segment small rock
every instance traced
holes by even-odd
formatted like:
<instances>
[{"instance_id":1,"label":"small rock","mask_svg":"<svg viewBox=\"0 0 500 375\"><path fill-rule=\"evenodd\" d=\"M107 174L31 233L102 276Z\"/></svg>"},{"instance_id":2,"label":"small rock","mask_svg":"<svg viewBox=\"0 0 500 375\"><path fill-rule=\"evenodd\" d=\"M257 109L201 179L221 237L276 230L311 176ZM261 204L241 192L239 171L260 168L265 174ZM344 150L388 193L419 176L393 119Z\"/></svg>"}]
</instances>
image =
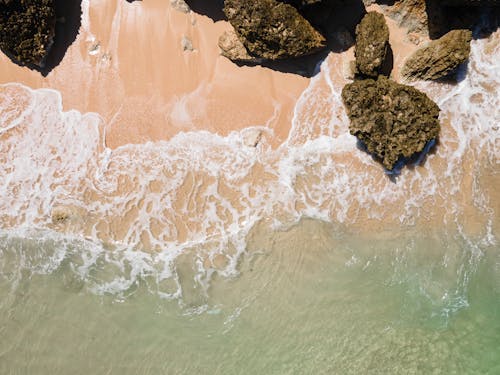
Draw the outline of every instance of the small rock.
<instances>
[{"instance_id":1,"label":"small rock","mask_svg":"<svg viewBox=\"0 0 500 375\"><path fill-rule=\"evenodd\" d=\"M184 36L183 37L181 41L181 45L184 52L188 51L191 52L194 50L192 42L188 37Z\"/></svg>"},{"instance_id":2,"label":"small rock","mask_svg":"<svg viewBox=\"0 0 500 375\"><path fill-rule=\"evenodd\" d=\"M170 3L173 8L174 9L180 12L184 13L188 13L190 12L190 8L184 0L170 0Z\"/></svg>"},{"instance_id":3,"label":"small rock","mask_svg":"<svg viewBox=\"0 0 500 375\"><path fill-rule=\"evenodd\" d=\"M455 72L459 65L467 61L470 54L470 44L472 37L471 31L467 30L453 30L442 37L430 43L414 52L407 60L402 70L403 76L410 79L436 80L450 75Z\"/></svg>"},{"instance_id":4,"label":"small rock","mask_svg":"<svg viewBox=\"0 0 500 375\"><path fill-rule=\"evenodd\" d=\"M58 206L54 207L51 214L53 224L62 224L68 221L74 214L73 210L70 208L66 206Z\"/></svg>"},{"instance_id":5,"label":"small rock","mask_svg":"<svg viewBox=\"0 0 500 375\"><path fill-rule=\"evenodd\" d=\"M243 134L243 143L248 147L257 147L260 142L262 139L263 134L262 130L258 129L246 129L244 133Z\"/></svg>"}]
</instances>

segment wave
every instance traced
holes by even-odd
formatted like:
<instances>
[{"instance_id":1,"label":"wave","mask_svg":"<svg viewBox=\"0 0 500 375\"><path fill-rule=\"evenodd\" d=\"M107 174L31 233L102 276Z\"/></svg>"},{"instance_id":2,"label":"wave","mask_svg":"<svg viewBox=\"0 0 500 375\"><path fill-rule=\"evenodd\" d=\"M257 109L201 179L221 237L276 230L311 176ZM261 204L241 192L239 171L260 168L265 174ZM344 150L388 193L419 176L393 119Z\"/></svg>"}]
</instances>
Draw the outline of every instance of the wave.
<instances>
[{"instance_id":1,"label":"wave","mask_svg":"<svg viewBox=\"0 0 500 375\"><path fill-rule=\"evenodd\" d=\"M424 166L416 165L406 168L396 180L388 178L370 156L358 149L356 139L348 133L348 122L340 97L341 88L331 79L338 67L331 55L325 60L297 103L289 138L276 150L266 142L266 127L255 127L233 132L226 137L204 131L179 133L169 141L123 146L113 150L106 147L105 124L97 113L63 112L61 95L56 91L47 89L33 90L17 83L0 85L0 177L0 216L5 239L2 250L8 252L16 238L25 238L33 252L23 252L16 261L25 263L35 259L32 268L49 272L59 263L71 258L73 271L85 273L91 264L104 264L113 271L109 279L95 278L90 289L97 293L122 293L137 281L137 277L153 279L158 293L168 298L178 298L184 293L176 271L180 257L192 253L192 272L189 277L199 283L216 273L228 277L238 273L238 263L247 246L247 236L257 223L264 222L274 229L286 228L307 217L344 225L354 231L375 234L391 232L395 228L419 228L425 232L437 228L459 234L470 242L471 249L497 244L498 206L499 196L492 186L498 185L500 82L499 72L500 41L498 32L487 39L473 41L468 73L457 85L420 83L418 87L429 94L441 107L442 131L438 147L426 157ZM246 145L245 138L249 131L265 132L256 148ZM47 241L55 241L57 245L39 246ZM9 267L3 266L4 277Z\"/></svg>"}]
</instances>

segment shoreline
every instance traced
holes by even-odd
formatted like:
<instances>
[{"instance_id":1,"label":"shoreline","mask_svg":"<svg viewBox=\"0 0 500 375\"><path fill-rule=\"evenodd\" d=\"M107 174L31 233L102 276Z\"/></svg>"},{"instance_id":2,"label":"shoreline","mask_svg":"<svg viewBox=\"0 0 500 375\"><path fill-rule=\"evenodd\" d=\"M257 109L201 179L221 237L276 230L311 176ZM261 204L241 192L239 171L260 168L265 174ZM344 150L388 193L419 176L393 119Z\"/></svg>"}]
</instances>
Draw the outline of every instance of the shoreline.
<instances>
[{"instance_id":1,"label":"shoreline","mask_svg":"<svg viewBox=\"0 0 500 375\"><path fill-rule=\"evenodd\" d=\"M50 124L43 121L35 127L26 126L13 132L20 142L5 143L5 158L10 161L25 158L40 164L30 168L44 171L42 175L16 176L5 191L5 201L20 207L21 215L6 207L1 221L8 226L29 225L46 227L112 242L129 244L158 252L164 243L183 243L218 236L222 238L255 222L272 216L273 220L289 223L300 217L311 217L346 223L357 229L375 232L391 227L449 225L464 224L466 232L488 236L488 232L498 233L498 211L487 211L488 204L500 201L499 193L476 191L475 177L468 176L488 157L489 144L478 138L474 126L483 126L485 131L493 131L492 125L483 121L485 101L495 102L495 88L485 92L476 89L485 83L480 76L470 77L470 93L455 101L448 101L451 94L459 96L460 86L426 84L422 89L435 99L444 98L442 143L424 167L416 166L405 170L398 185L391 182L370 156L358 150L354 140L348 133L348 124L340 96L353 50L329 54L323 62L319 73L310 79L259 67L239 67L219 55L216 39L226 23L213 23L208 17L177 12L159 0L152 0L146 4L108 3L101 14L101 1L93 2L87 17L85 0L81 33L63 61L47 78L0 58L0 82L8 77L30 87L48 87L61 94L63 110L74 109L80 113L60 113L58 99L39 96L41 113L50 117ZM139 31L145 21L156 40L172 29L166 48L177 48L178 56L172 56L172 66L158 65L158 61L170 61L163 51L156 51L151 40L140 59L132 46L147 42ZM406 40L403 30L389 19L396 68L416 46ZM74 210L76 219L63 225L54 225L51 218L58 208ZM197 30L192 36L194 51L182 51L181 41L187 30ZM493 54L500 38L498 32L482 43ZM475 99L468 114L461 117L461 100L470 100ZM488 67L494 57L480 52L477 56L487 60L474 62ZM96 125L88 124L87 113L97 113ZM57 111L45 112L44 100L49 100ZM494 184L498 177L494 174L479 177ZM166 15L172 24L155 28ZM170 81L163 78L177 72L179 80ZM32 193L41 180L45 191ZM461 144L474 139L479 148ZM95 21L107 30L91 29ZM146 69L152 61L156 62L155 69ZM82 73L72 79L76 68Z\"/></svg>"}]
</instances>

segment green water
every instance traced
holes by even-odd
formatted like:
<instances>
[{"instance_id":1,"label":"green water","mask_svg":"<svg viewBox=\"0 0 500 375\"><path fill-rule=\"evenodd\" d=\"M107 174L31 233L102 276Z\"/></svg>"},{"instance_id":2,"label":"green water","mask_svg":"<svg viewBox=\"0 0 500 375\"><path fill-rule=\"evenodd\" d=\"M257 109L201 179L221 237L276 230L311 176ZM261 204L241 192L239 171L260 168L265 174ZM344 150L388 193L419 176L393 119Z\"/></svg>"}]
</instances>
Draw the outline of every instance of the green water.
<instances>
[{"instance_id":1,"label":"green water","mask_svg":"<svg viewBox=\"0 0 500 375\"><path fill-rule=\"evenodd\" d=\"M146 277L138 277L123 294L95 293L95 280L111 280L115 269L98 259L83 279L75 271L76 264L69 256L52 269L38 265L47 254L47 248L58 245L48 241L32 241L28 246L20 239L2 239L0 290L0 374L500 374L500 251L496 245L476 244L458 236L427 232L362 237L320 222L306 221L288 231L255 233L249 237L248 252L238 266L239 276L227 277L212 275L208 284L193 282L195 263L179 265L179 279L185 294L183 299L166 300L153 291L160 287Z\"/></svg>"}]
</instances>

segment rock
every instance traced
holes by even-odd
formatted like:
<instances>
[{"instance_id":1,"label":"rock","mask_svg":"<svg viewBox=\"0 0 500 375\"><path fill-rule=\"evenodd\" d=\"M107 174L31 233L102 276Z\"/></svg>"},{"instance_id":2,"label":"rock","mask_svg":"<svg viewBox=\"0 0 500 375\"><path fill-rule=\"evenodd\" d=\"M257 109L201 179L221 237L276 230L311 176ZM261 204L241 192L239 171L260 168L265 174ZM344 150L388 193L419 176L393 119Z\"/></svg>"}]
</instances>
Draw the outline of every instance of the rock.
<instances>
[{"instance_id":1,"label":"rock","mask_svg":"<svg viewBox=\"0 0 500 375\"><path fill-rule=\"evenodd\" d=\"M73 210L70 208L66 206L58 206L54 207L51 214L52 218L52 222L55 224L62 224L68 221L74 214Z\"/></svg>"},{"instance_id":2,"label":"rock","mask_svg":"<svg viewBox=\"0 0 500 375\"><path fill-rule=\"evenodd\" d=\"M402 70L403 76L413 79L436 80L448 76L456 71L457 67L468 60L470 53L470 44L472 37L472 33L468 30L453 30L448 33L439 39L431 42L427 45L414 52L407 60Z\"/></svg>"},{"instance_id":3,"label":"rock","mask_svg":"<svg viewBox=\"0 0 500 375\"><path fill-rule=\"evenodd\" d=\"M191 39L184 35L181 41L181 46L184 52L190 52L194 51L194 48Z\"/></svg>"},{"instance_id":4,"label":"rock","mask_svg":"<svg viewBox=\"0 0 500 375\"><path fill-rule=\"evenodd\" d=\"M304 17L300 15L296 8L288 4L282 3L276 0L225 0L224 11L229 21L233 26L239 38L252 56L273 60L303 56L311 54L323 49L326 45L325 39Z\"/></svg>"},{"instance_id":5,"label":"rock","mask_svg":"<svg viewBox=\"0 0 500 375\"><path fill-rule=\"evenodd\" d=\"M440 108L425 94L410 86L399 84L383 76L379 76L377 80L369 79L356 81L343 87L342 97L350 120L349 130L351 134L355 136L366 145L367 151L380 160L385 168L392 170L400 157L408 158L417 153L422 151L428 142L438 137L441 128L438 119Z\"/></svg>"},{"instance_id":6,"label":"rock","mask_svg":"<svg viewBox=\"0 0 500 375\"><path fill-rule=\"evenodd\" d=\"M180 12L184 13L188 13L190 12L190 8L187 3L183 0L170 0L170 5L171 3L172 8Z\"/></svg>"},{"instance_id":7,"label":"rock","mask_svg":"<svg viewBox=\"0 0 500 375\"><path fill-rule=\"evenodd\" d=\"M382 67L385 61L389 45L389 30L383 15L376 12L368 12L356 28L356 44L355 51L357 71L364 76L375 77L379 74Z\"/></svg>"},{"instance_id":8,"label":"rock","mask_svg":"<svg viewBox=\"0 0 500 375\"><path fill-rule=\"evenodd\" d=\"M219 47L221 50L221 55L233 61L237 62L256 63L260 62L261 59L259 59L250 55L244 45L234 31L225 31L220 37L218 43Z\"/></svg>"},{"instance_id":9,"label":"rock","mask_svg":"<svg viewBox=\"0 0 500 375\"><path fill-rule=\"evenodd\" d=\"M55 33L56 17L54 0L0 0L0 48L4 53L17 62L26 65L31 65L42 67L45 58L52 44Z\"/></svg>"},{"instance_id":10,"label":"rock","mask_svg":"<svg viewBox=\"0 0 500 375\"><path fill-rule=\"evenodd\" d=\"M248 128L250 129L246 129L242 132L243 144L248 147L257 147L260 142L261 142L263 134L263 132L261 129L253 128Z\"/></svg>"}]
</instances>

